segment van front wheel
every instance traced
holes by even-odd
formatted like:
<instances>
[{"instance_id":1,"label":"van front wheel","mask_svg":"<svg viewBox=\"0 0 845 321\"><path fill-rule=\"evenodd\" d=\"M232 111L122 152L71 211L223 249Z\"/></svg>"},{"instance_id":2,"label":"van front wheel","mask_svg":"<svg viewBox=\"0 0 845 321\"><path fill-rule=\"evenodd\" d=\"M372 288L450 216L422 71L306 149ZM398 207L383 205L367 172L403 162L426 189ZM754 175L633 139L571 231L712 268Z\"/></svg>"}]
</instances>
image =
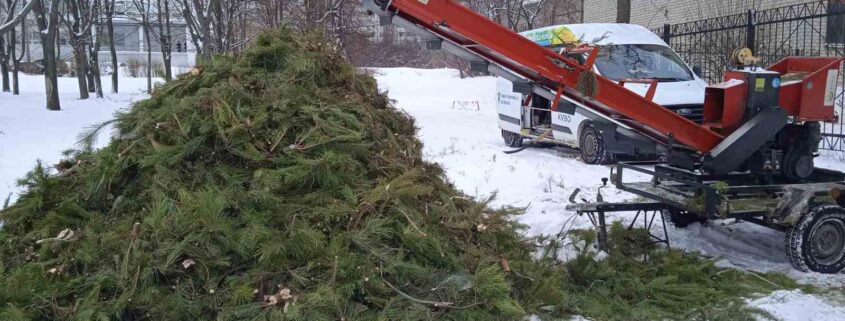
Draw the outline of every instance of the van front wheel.
<instances>
[{"instance_id":1,"label":"van front wheel","mask_svg":"<svg viewBox=\"0 0 845 321\"><path fill-rule=\"evenodd\" d=\"M602 133L597 130L591 124L587 124L581 131L579 137L579 147L582 161L586 163L595 165L611 163L613 159L613 155L607 152L606 145Z\"/></svg>"}]
</instances>

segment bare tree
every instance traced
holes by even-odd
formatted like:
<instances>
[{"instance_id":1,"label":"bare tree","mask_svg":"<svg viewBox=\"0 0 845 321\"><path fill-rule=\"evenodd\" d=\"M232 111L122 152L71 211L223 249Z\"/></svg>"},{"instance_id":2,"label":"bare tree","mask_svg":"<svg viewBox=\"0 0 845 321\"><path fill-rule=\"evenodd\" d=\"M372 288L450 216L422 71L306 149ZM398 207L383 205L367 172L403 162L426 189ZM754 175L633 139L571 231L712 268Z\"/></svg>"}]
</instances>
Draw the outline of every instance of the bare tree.
<instances>
[{"instance_id":1,"label":"bare tree","mask_svg":"<svg viewBox=\"0 0 845 321\"><path fill-rule=\"evenodd\" d=\"M89 99L89 87L88 76L89 72L87 44L90 37L94 19L90 16L93 12L88 5L89 1L65 1L65 12L62 19L67 29L69 41L73 49L74 62L78 83L80 99Z\"/></svg>"},{"instance_id":2,"label":"bare tree","mask_svg":"<svg viewBox=\"0 0 845 321\"><path fill-rule=\"evenodd\" d=\"M101 74L99 63L99 51L101 46L102 24L97 20L101 15L103 0L90 0L85 2L85 10L90 11L89 17L91 18L94 29L87 38L88 42L87 44L89 60L89 79L93 80L93 87L98 98L102 98L103 94Z\"/></svg>"},{"instance_id":3,"label":"bare tree","mask_svg":"<svg viewBox=\"0 0 845 321\"><path fill-rule=\"evenodd\" d=\"M18 40L16 27L8 30L9 39L6 52L8 53L11 63L12 83L12 95L20 95L19 72L19 67L28 47L22 46L19 55L18 53L17 44ZM24 19L20 19L21 39L21 44L27 44L26 19L25 20L26 13L23 14ZM6 0L7 6L11 12L14 12L15 6L12 0ZM27 6L26 0L24 0L23 7Z\"/></svg>"},{"instance_id":4,"label":"bare tree","mask_svg":"<svg viewBox=\"0 0 845 321\"><path fill-rule=\"evenodd\" d=\"M147 73L147 91L152 93L152 50L151 46L152 44L150 35L151 27L150 20L151 8L152 8L151 1L153 0L133 0L133 4L137 10L137 14L140 19L145 42L145 47L147 54L146 75Z\"/></svg>"},{"instance_id":5,"label":"bare tree","mask_svg":"<svg viewBox=\"0 0 845 321\"><path fill-rule=\"evenodd\" d=\"M578 22L580 17L581 0L466 0L462 2L474 10L508 28L515 31L522 31L555 24Z\"/></svg>"},{"instance_id":6,"label":"bare tree","mask_svg":"<svg viewBox=\"0 0 845 321\"><path fill-rule=\"evenodd\" d=\"M238 27L249 25L240 22L239 17L248 18L241 11L270 4L273 8L307 8L309 0L304 0L303 4L292 5L299 0L278 1L288 3L272 3L272 1L212 0L179 0L178 7L186 24L190 38L198 54L200 60L207 59L213 54L230 52L242 46L244 42L239 36ZM283 13L270 15L275 17L284 16ZM246 39L251 39L252 34L245 34Z\"/></svg>"},{"instance_id":7,"label":"bare tree","mask_svg":"<svg viewBox=\"0 0 845 321\"><path fill-rule=\"evenodd\" d=\"M37 26L40 32L39 32L43 54L43 62L45 78L46 106L48 110L61 110L58 92L58 83L56 51L56 45L58 36L59 20L59 0L31 0L36 3L33 9Z\"/></svg>"},{"instance_id":8,"label":"bare tree","mask_svg":"<svg viewBox=\"0 0 845 321\"><path fill-rule=\"evenodd\" d=\"M0 33L0 81L2 84L2 92L10 92L9 65L9 60L10 56L15 54L13 52L9 52L6 40L5 33ZM15 14L15 8L16 4L8 0L4 2L0 2L0 13L4 13L6 17L13 17ZM14 28L9 29L13 30Z\"/></svg>"},{"instance_id":9,"label":"bare tree","mask_svg":"<svg viewBox=\"0 0 845 321\"><path fill-rule=\"evenodd\" d=\"M254 5L256 13L259 18L258 21L266 27L275 28L282 26L287 16L286 12L291 1L263 0L257 0Z\"/></svg>"},{"instance_id":10,"label":"bare tree","mask_svg":"<svg viewBox=\"0 0 845 321\"><path fill-rule=\"evenodd\" d=\"M180 5L182 15L188 27L188 32L200 60L203 60L211 57L212 31L210 13L211 8L210 1L224 1L222 0L181 0Z\"/></svg>"},{"instance_id":11,"label":"bare tree","mask_svg":"<svg viewBox=\"0 0 845 321\"><path fill-rule=\"evenodd\" d=\"M115 9L115 0L101 0L103 8L104 18L106 24L109 42L109 47L112 69L111 79L112 93L118 93L119 89L118 82L118 64L114 34L114 29L113 20Z\"/></svg>"},{"instance_id":12,"label":"bare tree","mask_svg":"<svg viewBox=\"0 0 845 321\"><path fill-rule=\"evenodd\" d=\"M527 3L525 0L521 0L519 3L519 12L525 22L523 28L519 28L522 29L529 30L534 29L538 19L541 15L542 11L546 10L546 4L551 1L547 0L532 1Z\"/></svg>"},{"instance_id":13,"label":"bare tree","mask_svg":"<svg viewBox=\"0 0 845 321\"><path fill-rule=\"evenodd\" d=\"M2 83L2 92L10 92L9 65L9 56L15 53L9 53L5 38L3 34L0 34L0 83Z\"/></svg>"},{"instance_id":14,"label":"bare tree","mask_svg":"<svg viewBox=\"0 0 845 321\"><path fill-rule=\"evenodd\" d=\"M0 25L0 34L6 33L9 29L13 28L24 19L29 12L34 8L36 4L34 0L24 6L17 14L12 14L12 11L9 11L6 17ZM10 5L6 7L15 7ZM17 3L17 1L13 1L13 3Z\"/></svg>"},{"instance_id":15,"label":"bare tree","mask_svg":"<svg viewBox=\"0 0 845 321\"><path fill-rule=\"evenodd\" d=\"M170 0L156 0L157 21L160 49L164 66L164 78L166 82L172 81L172 71L171 67L172 55L172 45L170 11Z\"/></svg>"}]
</instances>

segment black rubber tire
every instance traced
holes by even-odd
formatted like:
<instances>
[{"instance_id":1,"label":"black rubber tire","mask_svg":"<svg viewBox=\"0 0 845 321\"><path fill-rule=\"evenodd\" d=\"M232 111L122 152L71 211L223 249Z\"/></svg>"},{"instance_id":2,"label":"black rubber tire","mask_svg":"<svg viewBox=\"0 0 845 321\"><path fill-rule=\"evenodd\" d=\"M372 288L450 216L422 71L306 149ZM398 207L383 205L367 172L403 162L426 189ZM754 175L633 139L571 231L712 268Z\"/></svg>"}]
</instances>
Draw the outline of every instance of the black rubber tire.
<instances>
[{"instance_id":1,"label":"black rubber tire","mask_svg":"<svg viewBox=\"0 0 845 321\"><path fill-rule=\"evenodd\" d=\"M821 205L815 207L801 218L797 224L787 231L785 239L787 257L793 266L798 270L806 272L811 271L829 274L839 273L845 266L845 209L835 205Z\"/></svg>"},{"instance_id":2,"label":"black rubber tire","mask_svg":"<svg viewBox=\"0 0 845 321\"><path fill-rule=\"evenodd\" d=\"M707 219L696 214L686 211L672 208L663 211L663 215L668 216L668 221L678 228L684 228L692 224L697 223L705 223Z\"/></svg>"},{"instance_id":3,"label":"black rubber tire","mask_svg":"<svg viewBox=\"0 0 845 321\"><path fill-rule=\"evenodd\" d=\"M524 137L520 134L502 130L502 136L504 141L506 145L513 148L517 148L522 146L523 144Z\"/></svg>"},{"instance_id":4,"label":"black rubber tire","mask_svg":"<svg viewBox=\"0 0 845 321\"><path fill-rule=\"evenodd\" d=\"M814 163L813 155L810 153L803 153L798 150L792 150L787 152L783 161L783 171L786 178L793 182L801 182L810 177L813 173Z\"/></svg>"},{"instance_id":5,"label":"black rubber tire","mask_svg":"<svg viewBox=\"0 0 845 321\"><path fill-rule=\"evenodd\" d=\"M614 157L606 151L606 146L602 133L593 127L592 124L586 124L579 133L579 148L582 161L588 164L596 165L612 163Z\"/></svg>"}]
</instances>

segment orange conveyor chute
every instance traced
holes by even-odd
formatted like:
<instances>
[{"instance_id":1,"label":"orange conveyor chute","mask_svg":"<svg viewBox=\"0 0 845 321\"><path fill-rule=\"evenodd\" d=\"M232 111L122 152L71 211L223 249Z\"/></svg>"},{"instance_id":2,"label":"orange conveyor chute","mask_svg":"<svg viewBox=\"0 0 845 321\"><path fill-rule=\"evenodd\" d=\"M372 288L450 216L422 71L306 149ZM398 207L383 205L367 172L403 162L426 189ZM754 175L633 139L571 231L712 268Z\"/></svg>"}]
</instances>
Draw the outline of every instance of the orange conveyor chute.
<instances>
[{"instance_id":1,"label":"orange conveyor chute","mask_svg":"<svg viewBox=\"0 0 845 321\"><path fill-rule=\"evenodd\" d=\"M452 0L371 0L383 10L381 14L395 15L427 30L441 39L462 47L535 83L561 95L580 101L589 107L630 126L648 137L667 142L670 135L674 141L687 145L702 153L710 151L724 139L722 135L703 127L604 77L597 76L597 94L593 97L586 97L575 90L580 75L591 68L593 59L583 64L547 49Z\"/></svg>"}]
</instances>

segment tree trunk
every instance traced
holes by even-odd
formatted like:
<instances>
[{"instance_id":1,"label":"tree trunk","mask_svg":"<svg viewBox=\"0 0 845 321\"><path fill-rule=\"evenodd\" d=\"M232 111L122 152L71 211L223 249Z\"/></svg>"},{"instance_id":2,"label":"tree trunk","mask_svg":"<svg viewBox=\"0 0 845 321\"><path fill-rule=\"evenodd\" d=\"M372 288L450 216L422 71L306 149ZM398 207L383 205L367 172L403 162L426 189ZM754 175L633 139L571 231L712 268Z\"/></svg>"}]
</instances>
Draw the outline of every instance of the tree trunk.
<instances>
[{"instance_id":1,"label":"tree trunk","mask_svg":"<svg viewBox=\"0 0 845 321\"><path fill-rule=\"evenodd\" d=\"M57 63L55 55L55 42L53 38L57 36L55 32L49 32L46 34L42 33L43 62L45 78L45 85L47 100L47 110L61 110L58 93L58 86ZM54 22L58 23L57 17ZM51 16L50 21L54 20Z\"/></svg>"},{"instance_id":2,"label":"tree trunk","mask_svg":"<svg viewBox=\"0 0 845 321\"><path fill-rule=\"evenodd\" d=\"M157 19L159 34L160 51L161 51L165 74L164 75L165 82L169 82L172 80L171 59L172 54L170 21L169 3L170 0L157 0ZM163 7L162 5L162 1L164 1Z\"/></svg>"},{"instance_id":3,"label":"tree trunk","mask_svg":"<svg viewBox=\"0 0 845 321\"><path fill-rule=\"evenodd\" d=\"M2 92L7 92L11 91L9 73L9 69L6 61L2 61L1 63L0 61L0 74L2 74Z\"/></svg>"},{"instance_id":4,"label":"tree trunk","mask_svg":"<svg viewBox=\"0 0 845 321\"><path fill-rule=\"evenodd\" d=\"M91 73L93 75L93 79L95 88L95 93L97 98L103 98L104 96L102 88L102 79L100 74L100 70L98 61L95 61L95 64L92 64Z\"/></svg>"},{"instance_id":5,"label":"tree trunk","mask_svg":"<svg viewBox=\"0 0 845 321\"><path fill-rule=\"evenodd\" d=\"M50 0L50 7L48 12L44 5L43 1L39 1L35 6L36 18L39 30L43 30L39 34L41 38L45 79L46 103L47 110L61 110L58 92L57 65L56 60L56 46L58 35L59 17L58 12L59 0Z\"/></svg>"},{"instance_id":6,"label":"tree trunk","mask_svg":"<svg viewBox=\"0 0 845 321\"><path fill-rule=\"evenodd\" d=\"M23 55L22 54L20 58L16 56L17 47L16 45L17 39L16 30L13 28L9 33L9 38L10 42L9 49L9 56L11 61L12 77L12 95L19 95L19 83L18 72L20 59ZM26 32L25 23L22 27L23 32ZM26 41L25 35L22 40L22 43Z\"/></svg>"},{"instance_id":7,"label":"tree trunk","mask_svg":"<svg viewBox=\"0 0 845 321\"><path fill-rule=\"evenodd\" d=\"M26 23L26 13L21 20L21 32L22 30L21 39L21 52L20 56L16 56L17 48L17 31L13 27L9 33L10 37L10 54L12 65L12 95L20 95L19 70L20 63L24 56L24 54L28 55L27 47L28 43ZM24 0L22 5L26 6L27 4L26 0Z\"/></svg>"},{"instance_id":8,"label":"tree trunk","mask_svg":"<svg viewBox=\"0 0 845 321\"><path fill-rule=\"evenodd\" d=\"M74 1L70 1L66 3L65 17L69 42L72 48L72 52L74 60L74 64L79 90L79 95L80 99L88 99L89 97L88 69L87 52L83 31L85 22L82 20L82 16L87 13L80 14L82 4Z\"/></svg>"},{"instance_id":9,"label":"tree trunk","mask_svg":"<svg viewBox=\"0 0 845 321\"><path fill-rule=\"evenodd\" d=\"M6 45L4 36L0 34L0 78L2 78L2 92L10 92L10 83L8 65L9 56L14 54L6 53Z\"/></svg>"},{"instance_id":10,"label":"tree trunk","mask_svg":"<svg viewBox=\"0 0 845 321\"><path fill-rule=\"evenodd\" d=\"M99 52L102 45L102 24L95 21L94 24L94 29L93 36L88 38L89 60L89 69L90 81L93 81L93 88L97 98L103 98L102 80L99 62ZM94 12L93 17L101 17L103 2L100 0L95 0L91 8Z\"/></svg>"},{"instance_id":11,"label":"tree trunk","mask_svg":"<svg viewBox=\"0 0 845 321\"><path fill-rule=\"evenodd\" d=\"M210 31L210 22L207 21L211 18L205 16L201 1L195 0L182 0L182 6L183 8L182 15L188 27L188 32L197 54L197 63L204 61L211 57L209 50L211 46ZM191 9L191 7L196 8L196 17Z\"/></svg>"},{"instance_id":12,"label":"tree trunk","mask_svg":"<svg viewBox=\"0 0 845 321\"><path fill-rule=\"evenodd\" d=\"M106 10L106 23L108 35L109 42L109 46L112 69L111 79L112 87L112 93L118 93L118 82L119 68L116 51L116 48L114 40L114 31L113 20L115 0L106 0L108 7Z\"/></svg>"},{"instance_id":13,"label":"tree trunk","mask_svg":"<svg viewBox=\"0 0 845 321\"><path fill-rule=\"evenodd\" d=\"M76 74L78 82L79 91L80 99L89 99L89 91L87 79L87 58L86 51L82 44L80 44L80 39L75 39L73 45Z\"/></svg>"},{"instance_id":14,"label":"tree trunk","mask_svg":"<svg viewBox=\"0 0 845 321\"><path fill-rule=\"evenodd\" d=\"M143 24L145 43L146 41L147 61L146 71L147 75L147 89L148 93L152 93L152 52L150 34L149 30L150 26L148 22L146 22Z\"/></svg>"},{"instance_id":15,"label":"tree trunk","mask_svg":"<svg viewBox=\"0 0 845 321\"><path fill-rule=\"evenodd\" d=\"M2 92L9 92L11 91L9 73L9 69L7 65L7 62L0 62L0 72L2 75Z\"/></svg>"},{"instance_id":16,"label":"tree trunk","mask_svg":"<svg viewBox=\"0 0 845 321\"><path fill-rule=\"evenodd\" d=\"M94 75L92 71L92 67L89 62L91 61L89 60L90 61L86 61L87 70L86 74L86 78L88 85L88 89L89 93L95 93L96 91L96 87Z\"/></svg>"},{"instance_id":17,"label":"tree trunk","mask_svg":"<svg viewBox=\"0 0 845 321\"><path fill-rule=\"evenodd\" d=\"M171 81L173 77L172 72L172 32L171 28L169 0L164 0L164 4L165 26L167 35L166 39L165 44L162 44L162 50L163 54L166 50L166 54L163 58L165 71L165 78L167 82Z\"/></svg>"},{"instance_id":18,"label":"tree trunk","mask_svg":"<svg viewBox=\"0 0 845 321\"><path fill-rule=\"evenodd\" d=\"M19 65L17 61L13 61L12 76L12 94L15 95L20 95L19 76L18 68L19 70Z\"/></svg>"},{"instance_id":19,"label":"tree trunk","mask_svg":"<svg viewBox=\"0 0 845 321\"><path fill-rule=\"evenodd\" d=\"M89 42L89 80L93 85L88 89L93 89L97 98L104 98L102 84L101 72L99 64L99 49L101 45L100 36L102 32L102 28L98 24L95 30L95 38Z\"/></svg>"},{"instance_id":20,"label":"tree trunk","mask_svg":"<svg viewBox=\"0 0 845 321\"><path fill-rule=\"evenodd\" d=\"M630 23L631 11L631 0L617 0L617 16L616 23Z\"/></svg>"}]
</instances>

